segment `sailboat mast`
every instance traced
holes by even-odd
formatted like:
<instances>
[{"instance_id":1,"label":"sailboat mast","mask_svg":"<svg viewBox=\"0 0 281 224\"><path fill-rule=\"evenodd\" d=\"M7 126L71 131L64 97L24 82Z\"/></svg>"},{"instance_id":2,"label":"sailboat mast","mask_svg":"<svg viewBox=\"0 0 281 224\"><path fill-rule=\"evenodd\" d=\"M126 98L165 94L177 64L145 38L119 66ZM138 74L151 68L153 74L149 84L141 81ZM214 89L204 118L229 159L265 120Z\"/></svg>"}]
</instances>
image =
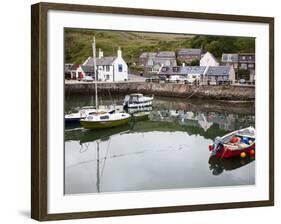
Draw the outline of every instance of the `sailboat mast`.
<instances>
[{"instance_id":1,"label":"sailboat mast","mask_svg":"<svg viewBox=\"0 0 281 224\"><path fill-rule=\"evenodd\" d=\"M95 106L97 111L98 109L98 98L97 87L97 83L98 77L97 73L96 58L96 50L95 35L93 38L93 56L94 66L95 82Z\"/></svg>"},{"instance_id":2,"label":"sailboat mast","mask_svg":"<svg viewBox=\"0 0 281 224\"><path fill-rule=\"evenodd\" d=\"M97 188L97 192L100 192L100 170L99 163L100 161L99 156L99 142L97 139L97 183L96 181Z\"/></svg>"}]
</instances>

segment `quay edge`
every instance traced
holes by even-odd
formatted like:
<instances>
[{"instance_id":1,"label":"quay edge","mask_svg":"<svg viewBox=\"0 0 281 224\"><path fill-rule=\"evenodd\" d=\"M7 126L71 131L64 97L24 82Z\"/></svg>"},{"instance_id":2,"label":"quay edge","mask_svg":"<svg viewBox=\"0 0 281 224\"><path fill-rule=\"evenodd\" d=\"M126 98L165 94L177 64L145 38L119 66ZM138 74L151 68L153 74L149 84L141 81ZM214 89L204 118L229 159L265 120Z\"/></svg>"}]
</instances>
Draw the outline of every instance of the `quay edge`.
<instances>
[{"instance_id":1,"label":"quay edge","mask_svg":"<svg viewBox=\"0 0 281 224\"><path fill-rule=\"evenodd\" d=\"M251 101L255 100L255 86L236 86L232 85L228 86L224 85L219 86L212 85L196 86L184 84L172 83L164 83L142 82L117 82L115 83L98 83L98 91L102 93L103 92L108 93L109 90L111 94L125 94L139 92L145 94L153 94L156 96L187 98L214 99L219 100L246 101ZM95 84L93 83L84 83L65 83L65 94L83 94L88 93L90 94L94 92Z\"/></svg>"}]
</instances>

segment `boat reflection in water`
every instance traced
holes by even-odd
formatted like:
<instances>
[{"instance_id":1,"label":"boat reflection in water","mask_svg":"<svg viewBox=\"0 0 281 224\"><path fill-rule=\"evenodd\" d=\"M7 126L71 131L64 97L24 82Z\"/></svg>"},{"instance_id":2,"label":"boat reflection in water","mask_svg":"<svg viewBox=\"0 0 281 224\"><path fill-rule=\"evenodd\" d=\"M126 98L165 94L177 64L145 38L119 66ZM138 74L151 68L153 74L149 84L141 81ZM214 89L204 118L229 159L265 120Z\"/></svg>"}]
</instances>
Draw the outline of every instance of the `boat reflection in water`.
<instances>
[{"instance_id":1,"label":"boat reflection in water","mask_svg":"<svg viewBox=\"0 0 281 224\"><path fill-rule=\"evenodd\" d=\"M213 175L219 175L223 173L225 171L231 171L242 167L254 161L255 160L255 156L250 156L250 155L243 158L239 157L229 158L227 159L219 158L215 156L210 156L209 161L209 168Z\"/></svg>"},{"instance_id":2,"label":"boat reflection in water","mask_svg":"<svg viewBox=\"0 0 281 224\"><path fill-rule=\"evenodd\" d=\"M255 159L247 157L227 160L214 158L210 158L210 153L206 149L216 136L223 136L231 131L255 125L254 104L237 104L231 108L216 102L200 102L182 99L165 98L155 97L153 108L145 108L147 111L127 111L132 115L132 119L127 125L103 130L85 130L79 125L65 128L65 194L88 193L134 191L168 189L190 188L222 186L234 186L255 184ZM65 102L70 104L70 107L89 105L90 99L86 100L85 96L78 98L69 98ZM142 119L135 119L137 113L149 115ZM124 95L120 101L116 100L117 106L123 103ZM108 102L103 100L104 105ZM111 99L108 104L112 103Z\"/></svg>"}]
</instances>

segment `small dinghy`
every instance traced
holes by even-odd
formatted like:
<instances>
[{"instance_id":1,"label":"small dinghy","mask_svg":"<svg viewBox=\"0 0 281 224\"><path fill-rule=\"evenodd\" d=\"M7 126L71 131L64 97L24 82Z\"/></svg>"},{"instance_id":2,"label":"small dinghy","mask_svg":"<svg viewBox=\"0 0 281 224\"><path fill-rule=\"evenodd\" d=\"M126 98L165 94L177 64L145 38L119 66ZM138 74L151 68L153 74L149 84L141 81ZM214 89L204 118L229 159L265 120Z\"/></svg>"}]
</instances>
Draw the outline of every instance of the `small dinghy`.
<instances>
[{"instance_id":1,"label":"small dinghy","mask_svg":"<svg viewBox=\"0 0 281 224\"><path fill-rule=\"evenodd\" d=\"M230 158L238 156L244 157L248 154L253 155L255 154L255 130L252 126L247 128L243 129L232 132L222 137L216 137L214 141L214 143L209 145L209 149L214 156L221 158Z\"/></svg>"}]
</instances>

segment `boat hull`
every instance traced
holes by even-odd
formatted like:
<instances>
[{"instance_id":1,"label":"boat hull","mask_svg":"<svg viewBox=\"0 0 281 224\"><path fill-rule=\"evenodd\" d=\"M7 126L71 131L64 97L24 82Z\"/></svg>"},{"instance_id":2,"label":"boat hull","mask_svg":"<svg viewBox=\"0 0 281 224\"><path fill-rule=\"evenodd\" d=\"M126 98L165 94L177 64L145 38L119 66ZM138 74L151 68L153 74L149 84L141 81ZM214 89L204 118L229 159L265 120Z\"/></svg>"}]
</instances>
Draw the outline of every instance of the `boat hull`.
<instances>
[{"instance_id":1,"label":"boat hull","mask_svg":"<svg viewBox=\"0 0 281 224\"><path fill-rule=\"evenodd\" d=\"M126 118L117 120L105 121L90 121L80 120L81 125L86 129L92 129L90 130L99 129L103 129L108 128L115 127L128 124L130 117Z\"/></svg>"},{"instance_id":2,"label":"boat hull","mask_svg":"<svg viewBox=\"0 0 281 224\"><path fill-rule=\"evenodd\" d=\"M134 109L147 107L151 107L153 103L153 101L152 100L148 101L139 103L129 103L129 102L124 104L124 106L125 108Z\"/></svg>"},{"instance_id":3,"label":"boat hull","mask_svg":"<svg viewBox=\"0 0 281 224\"><path fill-rule=\"evenodd\" d=\"M243 152L247 154L248 155L249 155L251 150L255 150L255 144L253 144L248 147L238 150L233 150L229 149L226 147L225 147L221 150L216 152L215 156L219 158L231 158L240 156Z\"/></svg>"},{"instance_id":4,"label":"boat hull","mask_svg":"<svg viewBox=\"0 0 281 224\"><path fill-rule=\"evenodd\" d=\"M79 124L80 120L86 118L86 116L82 117L77 118L79 117L75 118L65 118L65 123L68 124Z\"/></svg>"}]
</instances>

